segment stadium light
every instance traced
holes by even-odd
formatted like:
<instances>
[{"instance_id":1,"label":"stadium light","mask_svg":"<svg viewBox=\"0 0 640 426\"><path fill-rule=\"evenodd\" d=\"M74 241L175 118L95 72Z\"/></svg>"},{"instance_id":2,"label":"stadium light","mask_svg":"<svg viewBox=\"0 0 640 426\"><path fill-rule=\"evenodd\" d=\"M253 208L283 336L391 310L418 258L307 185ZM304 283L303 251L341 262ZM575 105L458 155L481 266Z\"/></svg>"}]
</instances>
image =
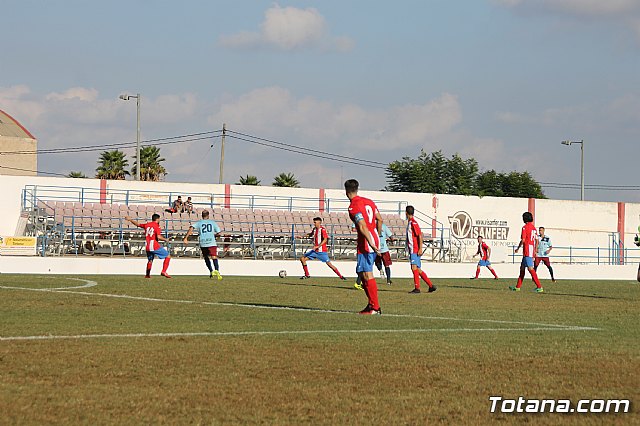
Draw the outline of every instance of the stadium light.
<instances>
[{"instance_id":1,"label":"stadium light","mask_svg":"<svg viewBox=\"0 0 640 426\"><path fill-rule=\"evenodd\" d=\"M581 148L581 201L584 201L584 192L585 194L584 185L584 140L578 141L574 141L566 140L561 142L561 144L569 146L573 144L580 144Z\"/></svg>"},{"instance_id":2,"label":"stadium light","mask_svg":"<svg viewBox=\"0 0 640 426\"><path fill-rule=\"evenodd\" d=\"M123 94L119 96L119 99L126 101L131 100L129 99L135 98L137 102L137 123L136 156L136 160L137 164L136 169L136 180L140 181L141 179L140 149L140 110L141 96L138 92L138 94L134 95Z\"/></svg>"}]
</instances>

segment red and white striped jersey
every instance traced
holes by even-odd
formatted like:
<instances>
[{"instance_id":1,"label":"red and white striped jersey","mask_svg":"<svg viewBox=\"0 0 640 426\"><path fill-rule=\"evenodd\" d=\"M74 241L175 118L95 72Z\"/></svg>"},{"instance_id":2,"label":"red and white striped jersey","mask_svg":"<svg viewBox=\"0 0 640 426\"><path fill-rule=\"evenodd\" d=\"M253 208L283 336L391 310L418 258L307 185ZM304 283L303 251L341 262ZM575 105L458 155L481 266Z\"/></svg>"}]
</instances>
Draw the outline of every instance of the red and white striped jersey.
<instances>
[{"instance_id":1,"label":"red and white striped jersey","mask_svg":"<svg viewBox=\"0 0 640 426\"><path fill-rule=\"evenodd\" d=\"M537 239L537 231L535 225L531 222L529 222L524 225L522 229L521 238L523 242L523 256L528 257L535 257L535 247Z\"/></svg>"},{"instance_id":2,"label":"red and white striped jersey","mask_svg":"<svg viewBox=\"0 0 640 426\"><path fill-rule=\"evenodd\" d=\"M406 230L407 236L407 250L409 254L419 254L419 237L421 234L421 230L419 225L417 221L412 217L408 222Z\"/></svg>"},{"instance_id":3,"label":"red and white striped jersey","mask_svg":"<svg viewBox=\"0 0 640 426\"><path fill-rule=\"evenodd\" d=\"M318 252L327 252L327 243L325 240L324 244L321 244L323 240L328 239L328 234L324 226L319 227L321 228L313 228L312 233L314 247L317 246L319 247L315 250Z\"/></svg>"},{"instance_id":4,"label":"red and white striped jersey","mask_svg":"<svg viewBox=\"0 0 640 426\"><path fill-rule=\"evenodd\" d=\"M363 197L357 196L352 199L348 209L350 217L354 224L357 224L360 220L364 220L367 228L368 229L377 248L379 247L379 236L377 230L377 226L376 213L378 213L377 207L373 201ZM357 243L357 254L363 254L376 252L369 244L363 235L358 230Z\"/></svg>"},{"instance_id":5,"label":"red and white striped jersey","mask_svg":"<svg viewBox=\"0 0 640 426\"><path fill-rule=\"evenodd\" d=\"M149 222L144 224L140 224L141 228L145 229L145 236L146 242L145 251L154 251L160 248L157 236L161 234L161 230L159 224L155 222Z\"/></svg>"}]
</instances>

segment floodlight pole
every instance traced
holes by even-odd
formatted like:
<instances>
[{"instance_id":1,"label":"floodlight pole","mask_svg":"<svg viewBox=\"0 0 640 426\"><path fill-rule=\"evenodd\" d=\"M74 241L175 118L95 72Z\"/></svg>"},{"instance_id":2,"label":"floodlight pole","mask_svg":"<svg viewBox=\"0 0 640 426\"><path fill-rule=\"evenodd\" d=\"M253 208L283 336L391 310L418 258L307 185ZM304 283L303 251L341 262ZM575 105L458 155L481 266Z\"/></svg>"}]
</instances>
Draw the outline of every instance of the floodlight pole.
<instances>
[{"instance_id":1,"label":"floodlight pole","mask_svg":"<svg viewBox=\"0 0 640 426\"><path fill-rule=\"evenodd\" d=\"M581 186L580 184L581 190L581 201L584 201L585 194L584 175L585 177L584 170L584 140L578 141L574 141L566 140L561 142L561 144L569 146L575 144L580 144L581 148Z\"/></svg>"},{"instance_id":2,"label":"floodlight pole","mask_svg":"<svg viewBox=\"0 0 640 426\"><path fill-rule=\"evenodd\" d=\"M140 115L141 107L140 109L141 103L141 96L139 93L136 95L137 113L137 124L136 147L136 159L137 163L136 172L136 178L139 182L141 179L141 145L140 147L141 139L141 126Z\"/></svg>"},{"instance_id":3,"label":"floodlight pole","mask_svg":"<svg viewBox=\"0 0 640 426\"><path fill-rule=\"evenodd\" d=\"M139 92L136 96L132 95L124 94L119 96L119 99L126 101L130 100L132 98L136 98L137 110L137 121L136 144L136 160L137 164L136 169L136 180L141 181L141 163L140 144L141 140L140 135L141 135L140 116L140 112L141 96Z\"/></svg>"}]
</instances>

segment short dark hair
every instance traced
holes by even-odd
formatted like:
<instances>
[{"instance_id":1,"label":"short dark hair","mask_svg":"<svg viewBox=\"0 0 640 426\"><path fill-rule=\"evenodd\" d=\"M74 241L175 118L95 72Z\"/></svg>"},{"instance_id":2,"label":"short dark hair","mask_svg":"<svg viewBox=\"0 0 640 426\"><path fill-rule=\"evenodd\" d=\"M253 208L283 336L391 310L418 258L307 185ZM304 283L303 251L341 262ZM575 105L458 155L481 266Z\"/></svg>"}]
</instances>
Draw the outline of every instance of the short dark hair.
<instances>
[{"instance_id":1,"label":"short dark hair","mask_svg":"<svg viewBox=\"0 0 640 426\"><path fill-rule=\"evenodd\" d=\"M152 216L152 221L154 221L160 218L160 215L156 213L155 212Z\"/></svg>"},{"instance_id":2,"label":"short dark hair","mask_svg":"<svg viewBox=\"0 0 640 426\"><path fill-rule=\"evenodd\" d=\"M322 218L320 217L317 217L313 218L314 223L315 221L319 221L322 222Z\"/></svg>"},{"instance_id":3,"label":"short dark hair","mask_svg":"<svg viewBox=\"0 0 640 426\"><path fill-rule=\"evenodd\" d=\"M208 217L209 217L209 211L207 210L203 210L202 215L203 218Z\"/></svg>"},{"instance_id":4,"label":"short dark hair","mask_svg":"<svg viewBox=\"0 0 640 426\"><path fill-rule=\"evenodd\" d=\"M413 206L409 205L407 205L405 210L407 214L412 215L414 215L415 210Z\"/></svg>"},{"instance_id":5,"label":"short dark hair","mask_svg":"<svg viewBox=\"0 0 640 426\"><path fill-rule=\"evenodd\" d=\"M177 198L181 198L181 195L180 195L178 196L177 197Z\"/></svg>"},{"instance_id":6,"label":"short dark hair","mask_svg":"<svg viewBox=\"0 0 640 426\"><path fill-rule=\"evenodd\" d=\"M545 227L541 226L540 226L539 229L543 229L544 231Z\"/></svg>"},{"instance_id":7,"label":"short dark hair","mask_svg":"<svg viewBox=\"0 0 640 426\"><path fill-rule=\"evenodd\" d=\"M346 192L351 193L355 193L358 191L359 187L359 183L357 180L353 179L348 179L350 180L345 181L344 185Z\"/></svg>"},{"instance_id":8,"label":"short dark hair","mask_svg":"<svg viewBox=\"0 0 640 426\"><path fill-rule=\"evenodd\" d=\"M532 213L527 211L528 212L523 213L522 217L524 222L527 223L533 222L533 215Z\"/></svg>"}]
</instances>

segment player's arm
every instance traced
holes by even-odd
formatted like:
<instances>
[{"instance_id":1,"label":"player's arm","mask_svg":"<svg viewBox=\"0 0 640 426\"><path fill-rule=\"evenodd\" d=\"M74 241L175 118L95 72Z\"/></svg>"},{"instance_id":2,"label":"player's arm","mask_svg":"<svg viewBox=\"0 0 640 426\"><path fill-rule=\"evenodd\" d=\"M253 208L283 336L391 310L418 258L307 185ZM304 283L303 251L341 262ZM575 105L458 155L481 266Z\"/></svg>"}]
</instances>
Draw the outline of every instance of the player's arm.
<instances>
[{"instance_id":1,"label":"player's arm","mask_svg":"<svg viewBox=\"0 0 640 426\"><path fill-rule=\"evenodd\" d=\"M515 248L515 253L518 253L519 249L523 246L525 242L524 241L525 235L523 230L521 234L521 238L519 243L516 249Z\"/></svg>"},{"instance_id":2,"label":"player's arm","mask_svg":"<svg viewBox=\"0 0 640 426\"><path fill-rule=\"evenodd\" d=\"M471 257L475 257L481 254L481 247L479 244L477 252Z\"/></svg>"},{"instance_id":3,"label":"player's arm","mask_svg":"<svg viewBox=\"0 0 640 426\"><path fill-rule=\"evenodd\" d=\"M188 242L188 237L192 235L193 229L194 229L193 226L190 226L183 240L183 243L186 245Z\"/></svg>"},{"instance_id":4,"label":"player's arm","mask_svg":"<svg viewBox=\"0 0 640 426\"><path fill-rule=\"evenodd\" d=\"M552 251L553 247L551 243L551 242L550 238L548 242L549 244L548 248L546 252L547 255Z\"/></svg>"},{"instance_id":5,"label":"player's arm","mask_svg":"<svg viewBox=\"0 0 640 426\"><path fill-rule=\"evenodd\" d=\"M421 231L419 231L418 234L418 254L421 258L423 254L423 236Z\"/></svg>"},{"instance_id":6,"label":"player's arm","mask_svg":"<svg viewBox=\"0 0 640 426\"><path fill-rule=\"evenodd\" d=\"M356 227L359 232L365 239L368 243L374 250L379 255L379 249L376 245L371 234L368 229L361 213L356 216L357 220ZM358 219L358 215L360 216Z\"/></svg>"},{"instance_id":7,"label":"player's arm","mask_svg":"<svg viewBox=\"0 0 640 426\"><path fill-rule=\"evenodd\" d=\"M376 209L374 217L375 217L377 223L376 224L377 231L379 236L382 235L383 235L383 228L382 230L383 224L383 220L381 215L378 210L379 209Z\"/></svg>"},{"instance_id":8,"label":"player's arm","mask_svg":"<svg viewBox=\"0 0 640 426\"><path fill-rule=\"evenodd\" d=\"M488 246L487 249L487 260L489 260L491 255L491 247Z\"/></svg>"},{"instance_id":9,"label":"player's arm","mask_svg":"<svg viewBox=\"0 0 640 426\"><path fill-rule=\"evenodd\" d=\"M138 227L142 227L140 223L134 220L127 216L126 215L125 220L131 223L135 226Z\"/></svg>"}]
</instances>

